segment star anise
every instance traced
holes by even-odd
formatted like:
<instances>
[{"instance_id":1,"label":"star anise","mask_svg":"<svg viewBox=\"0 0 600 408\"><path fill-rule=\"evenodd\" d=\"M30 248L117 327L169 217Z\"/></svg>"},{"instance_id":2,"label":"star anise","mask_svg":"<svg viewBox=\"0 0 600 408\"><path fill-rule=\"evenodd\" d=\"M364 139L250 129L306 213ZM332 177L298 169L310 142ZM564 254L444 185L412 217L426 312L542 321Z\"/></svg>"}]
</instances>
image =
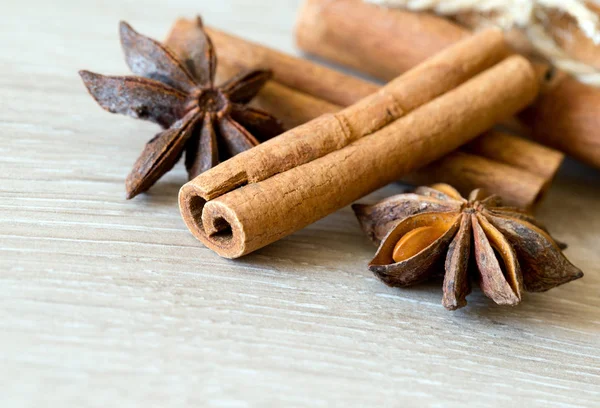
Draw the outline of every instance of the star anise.
<instances>
[{"instance_id":1,"label":"star anise","mask_svg":"<svg viewBox=\"0 0 600 408\"><path fill-rule=\"evenodd\" d=\"M550 236L545 227L525 211L515 208L502 206L501 199L495 195L489 195L480 189L474 190L466 201L451 185L440 184L430 187L419 187L413 193L401 194L387 198L374 205L355 204L353 208L363 229L374 242L380 245L368 268L389 286L405 287L424 281L444 271L443 296L442 304L451 311L466 305L466 296L471 292L471 280L477 279L484 294L498 304L515 305L521 302L521 291L541 292L582 277L583 273L568 261L562 253L560 245Z\"/></svg>"},{"instance_id":2,"label":"star anise","mask_svg":"<svg viewBox=\"0 0 600 408\"><path fill-rule=\"evenodd\" d=\"M271 76L271 71L253 70L241 73L218 87L214 85L217 58L211 42L198 18L197 29L186 34L171 49L136 32L125 22L120 22L120 37L127 64L133 73L140 76L105 76L87 71L79 71L87 89L101 107L111 112L123 114L157 123L165 129L148 142L126 181L127 199L147 190L163 175L173 167L186 150L185 164L190 179L230 157L255 146L261 141L277 135L283 130L280 122L266 112L246 106Z\"/></svg>"}]
</instances>

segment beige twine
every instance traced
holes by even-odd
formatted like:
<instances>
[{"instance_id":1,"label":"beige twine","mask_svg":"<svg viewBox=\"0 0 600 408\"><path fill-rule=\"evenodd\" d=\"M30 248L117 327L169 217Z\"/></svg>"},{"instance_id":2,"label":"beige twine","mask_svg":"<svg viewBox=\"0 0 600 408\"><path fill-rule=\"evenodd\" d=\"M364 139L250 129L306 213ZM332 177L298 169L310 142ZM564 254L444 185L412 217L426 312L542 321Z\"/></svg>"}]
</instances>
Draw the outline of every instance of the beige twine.
<instances>
[{"instance_id":1,"label":"beige twine","mask_svg":"<svg viewBox=\"0 0 600 408\"><path fill-rule=\"evenodd\" d=\"M474 29L492 25L498 26L505 30L518 29L525 33L534 48L542 55L563 71L569 72L583 82L596 86L600 86L600 71L594 67L574 59L558 46L552 37L541 23L549 10L556 10L567 14L573 18L581 31L596 44L600 44L600 23L598 15L587 7L583 0L365 0L365 1L393 8L401 8L413 11L429 11L444 16L455 16L459 14L472 12L478 16Z\"/></svg>"}]
</instances>

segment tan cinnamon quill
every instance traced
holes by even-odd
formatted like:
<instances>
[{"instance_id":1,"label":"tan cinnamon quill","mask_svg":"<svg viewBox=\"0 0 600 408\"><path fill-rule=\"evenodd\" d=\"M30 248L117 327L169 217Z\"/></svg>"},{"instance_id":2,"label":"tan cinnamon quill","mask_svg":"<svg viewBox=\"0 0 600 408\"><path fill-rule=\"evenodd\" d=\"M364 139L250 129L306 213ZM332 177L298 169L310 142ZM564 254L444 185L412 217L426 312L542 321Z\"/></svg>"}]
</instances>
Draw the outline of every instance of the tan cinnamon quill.
<instances>
[{"instance_id":1,"label":"tan cinnamon quill","mask_svg":"<svg viewBox=\"0 0 600 408\"><path fill-rule=\"evenodd\" d=\"M492 132L476 139L465 148L463 153L453 153L419 170L403 179L420 184L430 184L438 182L445 182L453 185L465 194L477 188L482 188L502 196L508 205L530 208L540 200L550 184L563 159L563 154L533 142L501 132ZM272 113L290 129L323 114L341 111L341 106L308 94L312 92L324 93L323 97L331 98L326 92L333 82L337 89L343 89L343 98L339 92L332 98L348 102L355 102L379 89L378 85L280 52L215 29L208 29L220 53L218 77L228 78L240 70L257 68L271 69L279 80L295 86L295 90L276 81L268 82L251 104ZM294 83L290 82L290 75L285 71L291 64L302 68L293 72ZM190 20L180 20L177 24L193 30Z\"/></svg>"},{"instance_id":2,"label":"tan cinnamon quill","mask_svg":"<svg viewBox=\"0 0 600 408\"><path fill-rule=\"evenodd\" d=\"M450 152L502 119L510 116L532 101L538 90L537 78L530 64L523 57L514 56L498 63L507 53L501 33L489 30L457 44L391 82L376 93L336 114L322 116L237 156L204 173L184 186L180 192L180 207L186 224L202 242L222 256L235 258L256 250L313 222L409 172Z\"/></svg>"},{"instance_id":3,"label":"tan cinnamon quill","mask_svg":"<svg viewBox=\"0 0 600 408\"><path fill-rule=\"evenodd\" d=\"M419 63L429 56L470 35L470 31L446 19L429 14L387 9L359 0L306 0L298 16L296 33L299 47L310 53L364 72L384 80L392 78ZM536 140L562 151L586 163L600 168L600 89L580 83L571 76L558 73L550 85L544 89L541 96L528 111L526 122L531 128L531 134Z\"/></svg>"},{"instance_id":4,"label":"tan cinnamon quill","mask_svg":"<svg viewBox=\"0 0 600 408\"><path fill-rule=\"evenodd\" d=\"M347 145L359 138L376 130L455 87L500 61L507 55L507 48L501 33L496 30L488 30L457 45L447 52L440 53L424 63L392 81L378 91L362 99L355 104L338 113L298 127L252 151L252 154L241 154L235 162L245 162L245 174L243 178L249 182L256 182L304 163L308 162ZM221 166L220 177L235 179L239 170L230 159ZM219 195L224 181L213 176L207 180L212 186L205 186ZM228 175L223 169L228 167L232 169ZM497 88L501 88L501 84L495 84ZM271 166L263 166L268 162Z\"/></svg>"}]
</instances>

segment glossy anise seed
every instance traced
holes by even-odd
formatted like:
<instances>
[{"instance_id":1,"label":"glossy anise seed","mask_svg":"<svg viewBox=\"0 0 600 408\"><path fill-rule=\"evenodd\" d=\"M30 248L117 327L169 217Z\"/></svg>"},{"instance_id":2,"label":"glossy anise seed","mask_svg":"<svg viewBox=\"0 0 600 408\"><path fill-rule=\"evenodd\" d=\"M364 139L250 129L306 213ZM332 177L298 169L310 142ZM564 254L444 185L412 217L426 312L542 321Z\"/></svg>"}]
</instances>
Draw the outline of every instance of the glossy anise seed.
<instances>
[{"instance_id":1,"label":"glossy anise seed","mask_svg":"<svg viewBox=\"0 0 600 408\"><path fill-rule=\"evenodd\" d=\"M147 190L161 177L173 167L185 151L185 163L190 179L234 155L250 148L282 132L283 128L279 121L266 112L245 106L271 77L270 71L258 70L243 72L218 87L214 85L217 58L210 39L203 29L202 21L199 17L193 27L176 26L170 38L170 43L166 46L136 32L125 22L120 23L120 37L126 61L132 72L140 76L124 77L109 77L87 71L79 71L88 90L101 107L113 113L118 113L158 123L165 129L148 142L126 181L127 199Z\"/></svg>"},{"instance_id":2,"label":"glossy anise seed","mask_svg":"<svg viewBox=\"0 0 600 408\"><path fill-rule=\"evenodd\" d=\"M407 233L400 238L396 244L393 251L392 258L395 262L400 262L417 254L437 240L445 231L434 226L424 226L422 227L418 227Z\"/></svg>"},{"instance_id":3,"label":"glossy anise seed","mask_svg":"<svg viewBox=\"0 0 600 408\"><path fill-rule=\"evenodd\" d=\"M472 280L477 280L483 292L497 304L515 305L521 302L521 291L545 291L583 276L582 272L568 261L561 252L561 248L542 225L522 210L503 206L498 196L490 195L481 190L474 190L466 201L452 186L440 184L429 187L418 187L414 193L402 194L388 198L374 205L355 204L353 208L364 231L380 247L368 268L389 286L408 286L428 279L444 271L443 298L442 303L448 309L453 310L466 305L466 296L470 293ZM472 253L475 262L469 262Z\"/></svg>"}]
</instances>

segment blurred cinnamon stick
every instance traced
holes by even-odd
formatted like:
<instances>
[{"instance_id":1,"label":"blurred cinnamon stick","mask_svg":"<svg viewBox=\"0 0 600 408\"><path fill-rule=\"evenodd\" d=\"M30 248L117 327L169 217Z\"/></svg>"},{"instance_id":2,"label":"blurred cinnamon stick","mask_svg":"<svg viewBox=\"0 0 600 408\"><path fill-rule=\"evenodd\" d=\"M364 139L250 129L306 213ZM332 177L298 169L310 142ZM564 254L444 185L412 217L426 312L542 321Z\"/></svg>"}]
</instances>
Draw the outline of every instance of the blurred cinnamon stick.
<instances>
[{"instance_id":1,"label":"blurred cinnamon stick","mask_svg":"<svg viewBox=\"0 0 600 408\"><path fill-rule=\"evenodd\" d=\"M457 41L471 35L470 31L446 19L425 13L417 13L380 7L360 0L306 0L298 16L296 34L298 44L304 51L385 80L392 78ZM600 89L583 84L572 77L559 72L523 117L524 121L531 129L531 136L538 141L560 150L590 165L600 167Z\"/></svg>"},{"instance_id":2,"label":"blurred cinnamon stick","mask_svg":"<svg viewBox=\"0 0 600 408\"><path fill-rule=\"evenodd\" d=\"M337 112L347 105L355 102L379 89L378 85L316 64L309 61L293 57L212 28L207 28L219 53L218 77L227 78L241 70L259 67L273 69L275 78L280 81L270 81L253 101L253 105L270 112L282 120L286 127L292 128L324 114ZM522 138L498 132L492 132L478 138L464 148L465 152L460 154L451 154L405 178L406 181L423 184L445 182L454 185L464 194L481 187L502 196L507 204L530 209L543 197L562 162L563 154ZM344 101L345 105L336 104L308 94L312 92L325 93L332 83L335 89L344 89L343 93L336 94L335 99ZM294 82L290 81L288 71L290 66L300 67L293 72ZM295 85L295 89L285 85Z\"/></svg>"}]
</instances>

